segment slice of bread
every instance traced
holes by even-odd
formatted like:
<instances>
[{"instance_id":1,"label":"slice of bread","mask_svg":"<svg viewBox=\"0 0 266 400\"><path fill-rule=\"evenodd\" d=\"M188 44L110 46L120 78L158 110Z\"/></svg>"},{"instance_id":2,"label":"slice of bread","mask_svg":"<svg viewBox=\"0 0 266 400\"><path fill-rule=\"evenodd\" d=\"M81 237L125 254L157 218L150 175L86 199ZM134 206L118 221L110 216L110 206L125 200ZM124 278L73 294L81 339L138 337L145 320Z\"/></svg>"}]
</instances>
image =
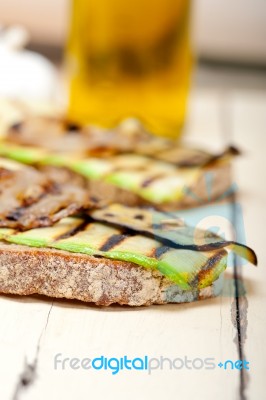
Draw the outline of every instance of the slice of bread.
<instances>
[{"instance_id":1,"label":"slice of bread","mask_svg":"<svg viewBox=\"0 0 266 400\"><path fill-rule=\"evenodd\" d=\"M0 292L8 294L26 295L39 294L57 298L76 299L86 302L96 303L97 305L106 306L116 303L123 305L138 306L157 304L189 302L213 297L218 295L222 288L223 273L212 285L202 289L196 289L185 291L162 275L159 271L142 267L130 262L121 261L51 249L36 248L0 242Z\"/></svg>"}]
</instances>

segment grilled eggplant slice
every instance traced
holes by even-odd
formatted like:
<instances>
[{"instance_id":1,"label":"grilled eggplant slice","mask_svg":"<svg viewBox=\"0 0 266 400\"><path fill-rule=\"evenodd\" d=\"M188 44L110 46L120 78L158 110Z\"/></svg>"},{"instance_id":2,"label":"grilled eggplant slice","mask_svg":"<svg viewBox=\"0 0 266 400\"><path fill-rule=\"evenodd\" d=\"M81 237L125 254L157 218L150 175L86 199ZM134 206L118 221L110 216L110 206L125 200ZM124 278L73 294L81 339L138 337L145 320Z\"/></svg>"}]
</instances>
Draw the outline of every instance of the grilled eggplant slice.
<instances>
[{"instance_id":1,"label":"grilled eggplant slice","mask_svg":"<svg viewBox=\"0 0 266 400\"><path fill-rule=\"evenodd\" d=\"M41 226L48 226L63 218L73 214L85 207L90 207L92 202L89 198L87 191L80 186L71 182L59 183L47 178L46 175L31 167L12 161L4 159L0 159L0 227L18 228L23 230Z\"/></svg>"}]
</instances>

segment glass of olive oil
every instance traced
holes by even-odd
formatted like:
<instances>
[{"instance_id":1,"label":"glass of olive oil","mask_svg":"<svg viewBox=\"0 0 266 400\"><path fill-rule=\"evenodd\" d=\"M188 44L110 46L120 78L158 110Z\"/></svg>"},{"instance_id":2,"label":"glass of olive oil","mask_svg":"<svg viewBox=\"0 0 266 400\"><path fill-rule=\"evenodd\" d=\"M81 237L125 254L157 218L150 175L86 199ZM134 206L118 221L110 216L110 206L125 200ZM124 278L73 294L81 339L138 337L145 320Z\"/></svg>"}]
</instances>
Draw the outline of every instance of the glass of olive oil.
<instances>
[{"instance_id":1,"label":"glass of olive oil","mask_svg":"<svg viewBox=\"0 0 266 400\"><path fill-rule=\"evenodd\" d=\"M67 51L67 64L70 77L70 90L68 116L72 121L112 128L127 118L137 118L150 132L163 136L178 137L184 123L192 62L189 35L189 20L190 0L73 0L70 30Z\"/></svg>"}]
</instances>

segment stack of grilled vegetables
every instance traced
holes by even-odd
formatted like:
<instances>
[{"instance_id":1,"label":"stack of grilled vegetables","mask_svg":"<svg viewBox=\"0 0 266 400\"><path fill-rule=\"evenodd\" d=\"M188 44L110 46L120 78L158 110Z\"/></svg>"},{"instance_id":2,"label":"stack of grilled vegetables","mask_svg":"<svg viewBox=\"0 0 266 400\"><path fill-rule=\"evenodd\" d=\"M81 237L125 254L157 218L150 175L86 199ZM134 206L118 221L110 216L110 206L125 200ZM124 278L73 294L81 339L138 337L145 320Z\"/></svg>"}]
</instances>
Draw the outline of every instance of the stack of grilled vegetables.
<instances>
[{"instance_id":1,"label":"stack of grilled vegetables","mask_svg":"<svg viewBox=\"0 0 266 400\"><path fill-rule=\"evenodd\" d=\"M104 131L97 128L80 128L61 119L33 117L12 125L0 145L0 239L4 248L0 254L5 254L7 245L14 249L25 247L46 249L46 253L57 251L70 254L79 253L100 260L111 260L154 271L183 291L201 290L212 285L227 267L227 252L231 250L252 263L257 264L255 253L249 247L233 242L229 242L209 231L204 232L184 224L172 211L178 206L189 205L191 200L186 198L186 187L200 192L204 202L204 173L211 172L215 178L215 196L221 195L229 184L228 173L229 159L238 152L231 147L219 155L212 155L207 152L182 148L165 139L154 138L140 129L131 130L121 126L111 132ZM135 305L134 301L123 301L117 297L116 302ZM108 304L114 301L97 300L97 304ZM204 241L199 245L198 237L204 237ZM143 301L144 305L159 301ZM32 292L43 293L35 288Z\"/></svg>"}]
</instances>

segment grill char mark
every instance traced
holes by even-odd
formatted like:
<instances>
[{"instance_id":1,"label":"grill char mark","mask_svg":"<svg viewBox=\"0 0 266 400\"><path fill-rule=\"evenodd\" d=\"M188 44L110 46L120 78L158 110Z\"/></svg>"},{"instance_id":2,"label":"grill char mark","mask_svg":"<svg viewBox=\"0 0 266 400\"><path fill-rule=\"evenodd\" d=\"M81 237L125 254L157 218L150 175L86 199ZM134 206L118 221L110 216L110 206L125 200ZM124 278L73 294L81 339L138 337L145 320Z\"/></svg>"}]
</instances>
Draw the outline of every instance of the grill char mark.
<instances>
[{"instance_id":1,"label":"grill char mark","mask_svg":"<svg viewBox=\"0 0 266 400\"><path fill-rule=\"evenodd\" d=\"M21 121L19 122L17 122L11 125L10 129L12 132L13 133L18 134L16 133L21 133L21 131L23 126L23 122Z\"/></svg>"},{"instance_id":2,"label":"grill char mark","mask_svg":"<svg viewBox=\"0 0 266 400\"><path fill-rule=\"evenodd\" d=\"M141 214L138 214L134 216L134 219L141 220L145 219L143 218L145 217Z\"/></svg>"},{"instance_id":3,"label":"grill char mark","mask_svg":"<svg viewBox=\"0 0 266 400\"><path fill-rule=\"evenodd\" d=\"M65 125L66 131L66 133L76 133L80 134L81 132L81 126L78 124L74 122L68 121L67 121Z\"/></svg>"},{"instance_id":4,"label":"grill char mark","mask_svg":"<svg viewBox=\"0 0 266 400\"><path fill-rule=\"evenodd\" d=\"M148 187L158 179L164 178L166 175L162 173L158 174L157 174L144 180L141 185L142 188L146 188Z\"/></svg>"},{"instance_id":5,"label":"grill char mark","mask_svg":"<svg viewBox=\"0 0 266 400\"><path fill-rule=\"evenodd\" d=\"M84 221L80 223L81 224L76 227L71 229L53 239L56 241L57 241L69 238L69 237L74 236L80 232L84 230L89 225L87 220L84 220Z\"/></svg>"},{"instance_id":6,"label":"grill char mark","mask_svg":"<svg viewBox=\"0 0 266 400\"><path fill-rule=\"evenodd\" d=\"M126 234L114 234L107 239L104 244L102 244L99 250L102 251L109 251L114 249L114 247L115 247L127 238L129 236Z\"/></svg>"},{"instance_id":7,"label":"grill char mark","mask_svg":"<svg viewBox=\"0 0 266 400\"><path fill-rule=\"evenodd\" d=\"M171 250L171 248L167 246L159 246L161 247L156 248L154 252L154 255L156 259L160 259L159 258L170 250Z\"/></svg>"},{"instance_id":8,"label":"grill char mark","mask_svg":"<svg viewBox=\"0 0 266 400\"><path fill-rule=\"evenodd\" d=\"M210 274L211 274L217 265L226 254L226 250L221 249L220 251L209 257L205 264L196 275L189 283L192 287L197 287L199 282L200 282Z\"/></svg>"},{"instance_id":9,"label":"grill char mark","mask_svg":"<svg viewBox=\"0 0 266 400\"><path fill-rule=\"evenodd\" d=\"M18 207L7 215L6 216L5 218L10 221L19 221L19 220L23 215L24 211L25 213L25 208L23 207Z\"/></svg>"}]
</instances>

